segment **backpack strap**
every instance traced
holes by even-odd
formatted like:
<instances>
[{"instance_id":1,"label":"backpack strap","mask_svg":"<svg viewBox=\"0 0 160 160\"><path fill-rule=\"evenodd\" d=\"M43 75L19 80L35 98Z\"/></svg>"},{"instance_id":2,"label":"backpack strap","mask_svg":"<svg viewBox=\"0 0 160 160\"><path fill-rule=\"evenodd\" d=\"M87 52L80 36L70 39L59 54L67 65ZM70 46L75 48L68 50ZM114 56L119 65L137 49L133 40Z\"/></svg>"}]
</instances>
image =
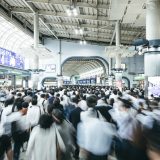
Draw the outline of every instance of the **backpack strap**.
<instances>
[{"instance_id":1,"label":"backpack strap","mask_svg":"<svg viewBox=\"0 0 160 160\"><path fill-rule=\"evenodd\" d=\"M40 106L37 107L39 107L40 115L41 116L42 115Z\"/></svg>"},{"instance_id":2,"label":"backpack strap","mask_svg":"<svg viewBox=\"0 0 160 160\"><path fill-rule=\"evenodd\" d=\"M45 100L44 99L42 103L44 114L45 112L44 104Z\"/></svg>"},{"instance_id":3,"label":"backpack strap","mask_svg":"<svg viewBox=\"0 0 160 160\"><path fill-rule=\"evenodd\" d=\"M97 110L96 111L97 117L99 120L99 114Z\"/></svg>"},{"instance_id":4,"label":"backpack strap","mask_svg":"<svg viewBox=\"0 0 160 160\"><path fill-rule=\"evenodd\" d=\"M3 109L2 109L0 113L0 122L1 120Z\"/></svg>"}]
</instances>

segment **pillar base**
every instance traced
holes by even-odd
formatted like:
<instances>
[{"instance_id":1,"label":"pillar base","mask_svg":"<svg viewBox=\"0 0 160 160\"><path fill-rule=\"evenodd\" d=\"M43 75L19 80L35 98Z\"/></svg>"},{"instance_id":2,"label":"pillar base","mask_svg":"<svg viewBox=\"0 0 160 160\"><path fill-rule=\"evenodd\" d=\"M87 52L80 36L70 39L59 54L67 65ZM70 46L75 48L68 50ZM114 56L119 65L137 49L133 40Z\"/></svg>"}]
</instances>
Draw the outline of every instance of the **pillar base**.
<instances>
[{"instance_id":1,"label":"pillar base","mask_svg":"<svg viewBox=\"0 0 160 160\"><path fill-rule=\"evenodd\" d=\"M63 85L63 76L62 75L58 75L57 77L58 81L58 87L62 87Z\"/></svg>"},{"instance_id":2,"label":"pillar base","mask_svg":"<svg viewBox=\"0 0 160 160\"><path fill-rule=\"evenodd\" d=\"M36 73L32 73L31 80L32 78L32 85L33 83L32 88L35 89L33 90L38 89L39 76L40 75Z\"/></svg>"},{"instance_id":3,"label":"pillar base","mask_svg":"<svg viewBox=\"0 0 160 160\"><path fill-rule=\"evenodd\" d=\"M160 52L147 52L149 53L145 53L144 60L145 64L144 65L144 70L145 76L153 77L156 76L160 76L160 68L159 70L160 66Z\"/></svg>"}]
</instances>

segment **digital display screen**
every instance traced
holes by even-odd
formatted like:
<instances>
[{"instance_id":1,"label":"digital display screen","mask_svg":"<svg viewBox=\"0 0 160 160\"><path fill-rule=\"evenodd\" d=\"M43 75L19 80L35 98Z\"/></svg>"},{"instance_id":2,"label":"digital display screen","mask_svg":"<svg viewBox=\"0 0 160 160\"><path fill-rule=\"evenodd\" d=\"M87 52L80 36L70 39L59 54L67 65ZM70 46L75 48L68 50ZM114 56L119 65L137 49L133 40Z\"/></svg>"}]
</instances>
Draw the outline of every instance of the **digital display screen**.
<instances>
[{"instance_id":1,"label":"digital display screen","mask_svg":"<svg viewBox=\"0 0 160 160\"><path fill-rule=\"evenodd\" d=\"M24 58L22 56L18 55L15 53L5 49L1 48L0 49L0 64L3 65L16 68L20 69L24 69Z\"/></svg>"}]
</instances>

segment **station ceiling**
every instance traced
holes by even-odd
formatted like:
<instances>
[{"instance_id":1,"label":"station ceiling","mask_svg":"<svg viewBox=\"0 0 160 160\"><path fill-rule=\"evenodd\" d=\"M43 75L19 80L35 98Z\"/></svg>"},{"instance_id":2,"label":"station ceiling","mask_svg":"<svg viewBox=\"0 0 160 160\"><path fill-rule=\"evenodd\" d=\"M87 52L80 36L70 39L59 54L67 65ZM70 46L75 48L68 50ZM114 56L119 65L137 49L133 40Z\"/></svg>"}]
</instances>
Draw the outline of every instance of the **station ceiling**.
<instances>
[{"instance_id":1,"label":"station ceiling","mask_svg":"<svg viewBox=\"0 0 160 160\"><path fill-rule=\"evenodd\" d=\"M132 44L133 40L140 38L145 38L146 33L145 29L146 5L146 0L0 0L0 14L8 21L8 25L4 23L2 19L0 19L1 24L0 25L4 32L0 34L0 46L2 44L4 48L11 47L10 50L15 50L23 47L23 54L30 56L37 52L32 53L33 50L28 48L24 49L23 46L32 45L33 43L33 39L29 38L33 37L34 23L34 13L39 13L39 23L40 41L43 42L44 37L51 37L54 39L63 39L72 41L76 41L85 40L89 43L95 43L99 45L103 44L106 46L115 44L115 27L117 20L121 22L121 43L124 45L128 45ZM81 59L79 60L73 59L66 62L63 67L63 74L70 76L75 75L95 69L99 67L103 67L98 61L94 60L87 60ZM24 32L31 36L30 37L20 34L19 31L6 27L10 25L9 22L20 28ZM73 4L77 11L77 16L67 16L67 10L71 8ZM75 32L76 28L78 30L82 29L84 34L76 34ZM41 57L46 57L42 47ZM19 39L19 42L15 42L14 35ZM47 57L51 57L51 53L49 52ZM1 41L4 40L3 43Z\"/></svg>"},{"instance_id":2,"label":"station ceiling","mask_svg":"<svg viewBox=\"0 0 160 160\"><path fill-rule=\"evenodd\" d=\"M126 45L131 44L134 39L141 38L145 37L145 30L146 0L1 0L1 5L0 9L1 13L5 14L9 17L11 21L15 21L21 25L26 31L33 32L33 28L34 20L33 21L34 12L38 12L39 16L40 36L41 40L46 36L47 36L59 39L76 40L80 40L85 39L86 41L93 42L100 44L102 43L107 44L111 44L115 42L115 23L118 19L121 23L121 43ZM72 4L74 4L74 6L77 10L78 14L77 16L67 16L66 10L71 8ZM83 35L76 35L74 31L76 29L83 29Z\"/></svg>"}]
</instances>

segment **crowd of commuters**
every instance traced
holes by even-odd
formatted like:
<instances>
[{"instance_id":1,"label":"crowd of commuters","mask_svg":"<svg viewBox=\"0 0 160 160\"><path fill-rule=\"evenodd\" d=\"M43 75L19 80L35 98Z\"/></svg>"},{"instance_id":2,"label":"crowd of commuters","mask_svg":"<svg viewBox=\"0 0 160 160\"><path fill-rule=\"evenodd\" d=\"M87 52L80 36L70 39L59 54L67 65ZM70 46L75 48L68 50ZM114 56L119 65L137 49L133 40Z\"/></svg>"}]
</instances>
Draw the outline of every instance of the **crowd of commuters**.
<instances>
[{"instance_id":1,"label":"crowd of commuters","mask_svg":"<svg viewBox=\"0 0 160 160\"><path fill-rule=\"evenodd\" d=\"M110 87L86 86L67 86L59 88L51 88L48 90L41 90L41 91L29 89L17 90L7 90L1 89L0 94L0 160L19 160L21 152L25 151L26 156L28 160L108 160L109 155L113 155L119 160L160 160L160 115L159 100L153 96L149 99L144 96L144 91L139 89L124 89L121 93L118 89L114 89Z\"/></svg>"}]
</instances>

